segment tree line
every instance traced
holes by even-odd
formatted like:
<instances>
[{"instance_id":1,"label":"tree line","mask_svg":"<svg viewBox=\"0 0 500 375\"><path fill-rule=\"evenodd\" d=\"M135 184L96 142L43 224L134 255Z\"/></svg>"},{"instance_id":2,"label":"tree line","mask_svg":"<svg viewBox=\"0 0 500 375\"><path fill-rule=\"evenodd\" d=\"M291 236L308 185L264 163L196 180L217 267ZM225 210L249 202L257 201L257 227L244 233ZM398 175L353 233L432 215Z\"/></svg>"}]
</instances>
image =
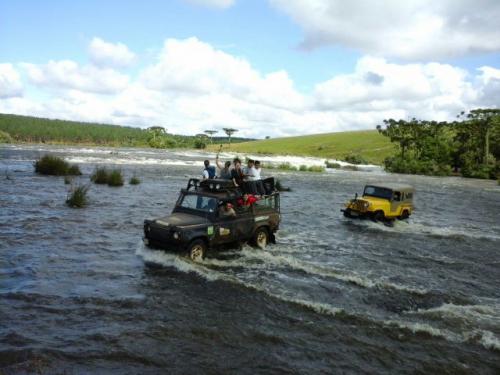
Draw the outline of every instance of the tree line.
<instances>
[{"instance_id":1,"label":"tree line","mask_svg":"<svg viewBox=\"0 0 500 375\"><path fill-rule=\"evenodd\" d=\"M205 148L208 143L206 137L177 135L168 133L166 128L161 126L152 126L146 129L115 125L58 120L7 114L0 114L0 142L53 143L85 144L107 146L138 147L169 148ZM210 141L227 141L238 129L226 128L223 130L229 138L213 137L217 130L210 131ZM241 138L232 138L233 142L240 142L247 139Z\"/></svg>"},{"instance_id":2,"label":"tree line","mask_svg":"<svg viewBox=\"0 0 500 375\"><path fill-rule=\"evenodd\" d=\"M383 121L383 125L376 126L378 131L400 147L398 153L384 160L384 164L387 171L397 173L436 175L441 176L459 174L465 177L484 178L498 178L500 173L500 109L474 109L467 113L463 112L458 115L456 121L446 122L429 121L413 119L409 120L400 120L388 119Z\"/></svg>"}]
</instances>

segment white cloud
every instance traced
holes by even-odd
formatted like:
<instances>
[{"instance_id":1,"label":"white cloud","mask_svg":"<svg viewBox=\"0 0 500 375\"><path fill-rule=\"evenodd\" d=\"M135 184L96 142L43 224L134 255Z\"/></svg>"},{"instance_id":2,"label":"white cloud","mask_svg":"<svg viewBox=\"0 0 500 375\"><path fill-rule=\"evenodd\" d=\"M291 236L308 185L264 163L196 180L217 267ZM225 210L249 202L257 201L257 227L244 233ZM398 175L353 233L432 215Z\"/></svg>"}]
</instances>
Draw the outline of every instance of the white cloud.
<instances>
[{"instance_id":1,"label":"white cloud","mask_svg":"<svg viewBox=\"0 0 500 375\"><path fill-rule=\"evenodd\" d=\"M195 96L199 95L222 94L248 101L281 108L298 109L303 105L303 97L293 88L293 82L285 71L281 71L263 75L253 68L248 61L231 55L216 49L209 44L199 41L196 37L183 40L168 39L165 43L158 62L144 70L141 79L145 86L152 89L168 92L175 92L179 95L188 95Z\"/></svg>"},{"instance_id":2,"label":"white cloud","mask_svg":"<svg viewBox=\"0 0 500 375\"><path fill-rule=\"evenodd\" d=\"M193 4L206 7L217 8L223 9L228 8L234 5L235 1L236 0L184 0L186 1Z\"/></svg>"},{"instance_id":3,"label":"white cloud","mask_svg":"<svg viewBox=\"0 0 500 375\"><path fill-rule=\"evenodd\" d=\"M349 110L354 112L396 110L404 111L407 115L425 118L448 119L477 101L478 92L471 81L467 72L462 69L445 64L432 63L424 64L389 64L385 59L366 56L359 60L353 73L340 75L317 85L315 89L315 102L320 110L326 111Z\"/></svg>"},{"instance_id":4,"label":"white cloud","mask_svg":"<svg viewBox=\"0 0 500 375\"><path fill-rule=\"evenodd\" d=\"M82 66L75 62L70 60L63 60L59 61L50 61L46 65L22 64L31 82L38 86L62 89L70 89L101 94L114 94L126 88L129 83L129 77L114 70L107 68L99 68L92 65Z\"/></svg>"},{"instance_id":5,"label":"white cloud","mask_svg":"<svg viewBox=\"0 0 500 375\"><path fill-rule=\"evenodd\" d=\"M372 129L384 119L417 117L423 119L452 120L459 111L485 106L497 106L500 101L500 68L485 66L472 73L451 65L436 63L395 64L379 57L367 56L360 58L351 73L338 75L316 85L310 94L298 93L291 78L285 71L262 73L243 58L231 55L195 38L183 40L168 39L155 62L144 68L135 76L122 74L110 69L102 69L92 65L82 66L72 61L52 61L43 65L23 64L29 81L45 94L43 99L32 98L27 94L21 98L0 98L0 112L27 114L55 118L101 122L144 127L155 125L164 126L174 133L195 134L209 128L219 129L229 126L239 129L238 135L251 137L282 136L359 129Z\"/></svg>"},{"instance_id":6,"label":"white cloud","mask_svg":"<svg viewBox=\"0 0 500 375\"><path fill-rule=\"evenodd\" d=\"M378 1L352 0L348 2L339 0L268 0L277 8L288 14L304 31L305 37L301 45L305 48L313 48L325 45L340 45L361 50L362 52L380 56L390 56L412 60L427 59L433 60L479 52L500 52L500 29L497 24L500 17L500 2L496 0L392 0Z\"/></svg>"},{"instance_id":7,"label":"white cloud","mask_svg":"<svg viewBox=\"0 0 500 375\"><path fill-rule=\"evenodd\" d=\"M6 63L4 64L0 64L0 99L12 97L17 97L22 96L23 92L23 87L19 73L15 70L12 64Z\"/></svg>"},{"instance_id":8,"label":"white cloud","mask_svg":"<svg viewBox=\"0 0 500 375\"><path fill-rule=\"evenodd\" d=\"M102 67L111 67L118 68L130 66L135 61L135 54L129 50L127 46L121 43L117 43L115 44L107 42L95 36L90 43L89 48L89 53L91 61L96 65Z\"/></svg>"}]
</instances>

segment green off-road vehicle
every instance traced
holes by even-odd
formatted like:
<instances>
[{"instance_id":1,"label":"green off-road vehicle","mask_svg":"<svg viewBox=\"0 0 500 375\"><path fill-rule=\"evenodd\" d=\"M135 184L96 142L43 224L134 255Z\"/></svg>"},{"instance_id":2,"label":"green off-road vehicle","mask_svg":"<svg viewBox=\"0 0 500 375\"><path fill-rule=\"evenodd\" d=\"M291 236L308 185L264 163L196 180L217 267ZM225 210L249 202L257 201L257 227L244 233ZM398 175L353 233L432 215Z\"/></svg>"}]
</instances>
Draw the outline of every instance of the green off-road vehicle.
<instances>
[{"instance_id":1,"label":"green off-road vehicle","mask_svg":"<svg viewBox=\"0 0 500 375\"><path fill-rule=\"evenodd\" d=\"M165 249L169 251L187 254L193 260L200 260L204 258L207 252L224 246L239 245L245 242L249 242L253 245L264 249L269 242L275 243L275 232L279 229L280 219L280 194L274 188L274 179L270 178L262 181L268 194L249 206L237 204L243 195L242 189L234 186L232 181L213 179L201 181L194 179L190 179L186 188L181 190L179 197L171 214L161 218L144 221L144 243L149 247ZM233 207L233 216L227 216L224 211L228 204Z\"/></svg>"}]
</instances>

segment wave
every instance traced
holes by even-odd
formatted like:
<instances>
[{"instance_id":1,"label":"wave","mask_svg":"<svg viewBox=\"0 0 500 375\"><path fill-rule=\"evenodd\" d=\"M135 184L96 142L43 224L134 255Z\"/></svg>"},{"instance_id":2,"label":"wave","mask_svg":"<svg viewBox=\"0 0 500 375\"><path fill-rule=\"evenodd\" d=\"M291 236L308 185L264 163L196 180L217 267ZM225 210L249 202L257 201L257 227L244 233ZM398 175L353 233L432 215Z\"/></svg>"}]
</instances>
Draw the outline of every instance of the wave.
<instances>
[{"instance_id":1,"label":"wave","mask_svg":"<svg viewBox=\"0 0 500 375\"><path fill-rule=\"evenodd\" d=\"M425 334L452 342L461 343L465 342L483 345L485 349L500 351L500 340L492 331L481 329L477 329L461 332L455 332L449 329L435 327L427 323L396 320L382 320L369 316L349 312L342 308L336 307L331 304L292 297L271 291L263 286L239 278L235 276L206 267L208 265L222 266L231 264L232 265L245 266L249 264L238 260L221 261L212 259L208 259L199 264L174 254L170 254L160 250L154 250L146 249L143 245L138 247L136 254L141 257L147 262L151 262L169 267L173 267L182 272L188 273L192 272L209 281L226 281L261 293L284 302L293 304L323 315L348 317L353 320L364 322L368 324L375 324L387 329L400 329L409 331L415 334ZM429 309L425 311L454 310L455 306L444 305L439 308ZM476 307L475 309L492 312L488 306Z\"/></svg>"},{"instance_id":2,"label":"wave","mask_svg":"<svg viewBox=\"0 0 500 375\"><path fill-rule=\"evenodd\" d=\"M201 161L194 161L184 160L170 159L148 158L122 158L110 157L108 158L104 157L86 156L88 157L79 156L77 157L67 157L66 160L72 163L91 164L109 164L132 165L167 165L190 166L197 166L201 167L204 163Z\"/></svg>"},{"instance_id":3,"label":"wave","mask_svg":"<svg viewBox=\"0 0 500 375\"><path fill-rule=\"evenodd\" d=\"M349 220L356 225L366 227L370 229L394 233L419 234L429 235L439 237L470 238L479 239L500 240L500 235L489 233L480 232L477 229L464 227L459 229L450 227L445 227L429 226L421 223L410 221L407 222L395 220L393 226L388 226L368 220Z\"/></svg>"},{"instance_id":4,"label":"wave","mask_svg":"<svg viewBox=\"0 0 500 375\"><path fill-rule=\"evenodd\" d=\"M424 295L429 292L424 289L407 286L380 280L372 280L355 273L337 269L330 267L326 267L303 261L291 256L285 255L274 255L269 251L265 251L254 249L249 250L243 249L242 254L248 258L256 258L268 263L283 267L286 266L313 275L334 278L343 281L355 284L361 287L368 288L374 288L393 289L420 295Z\"/></svg>"},{"instance_id":5,"label":"wave","mask_svg":"<svg viewBox=\"0 0 500 375\"><path fill-rule=\"evenodd\" d=\"M321 303L298 298L288 297L282 294L275 293L259 285L243 280L231 275L208 268L204 265L210 264L217 265L224 263L213 259L207 259L200 263L193 262L188 259L174 254L170 254L160 250L151 250L147 249L143 246L139 246L136 252L137 255L143 258L146 262L150 262L170 267L173 267L182 272L192 272L209 281L224 281L243 286L249 289L266 294L270 297L289 303L301 306L317 313L335 316L346 311L342 309L326 303Z\"/></svg>"}]
</instances>

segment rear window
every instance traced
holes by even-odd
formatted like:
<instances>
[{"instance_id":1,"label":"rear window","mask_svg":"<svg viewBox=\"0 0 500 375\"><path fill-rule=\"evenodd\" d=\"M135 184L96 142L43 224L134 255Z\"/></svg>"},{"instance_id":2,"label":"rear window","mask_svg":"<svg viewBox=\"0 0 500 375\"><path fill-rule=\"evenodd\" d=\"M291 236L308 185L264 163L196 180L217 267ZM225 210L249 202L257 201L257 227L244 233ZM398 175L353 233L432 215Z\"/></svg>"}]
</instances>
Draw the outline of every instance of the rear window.
<instances>
[{"instance_id":1,"label":"rear window","mask_svg":"<svg viewBox=\"0 0 500 375\"><path fill-rule=\"evenodd\" d=\"M255 209L258 210L262 210L270 208L273 209L277 209L278 207L277 208L278 205L276 196L268 196L257 201L254 205Z\"/></svg>"}]
</instances>

